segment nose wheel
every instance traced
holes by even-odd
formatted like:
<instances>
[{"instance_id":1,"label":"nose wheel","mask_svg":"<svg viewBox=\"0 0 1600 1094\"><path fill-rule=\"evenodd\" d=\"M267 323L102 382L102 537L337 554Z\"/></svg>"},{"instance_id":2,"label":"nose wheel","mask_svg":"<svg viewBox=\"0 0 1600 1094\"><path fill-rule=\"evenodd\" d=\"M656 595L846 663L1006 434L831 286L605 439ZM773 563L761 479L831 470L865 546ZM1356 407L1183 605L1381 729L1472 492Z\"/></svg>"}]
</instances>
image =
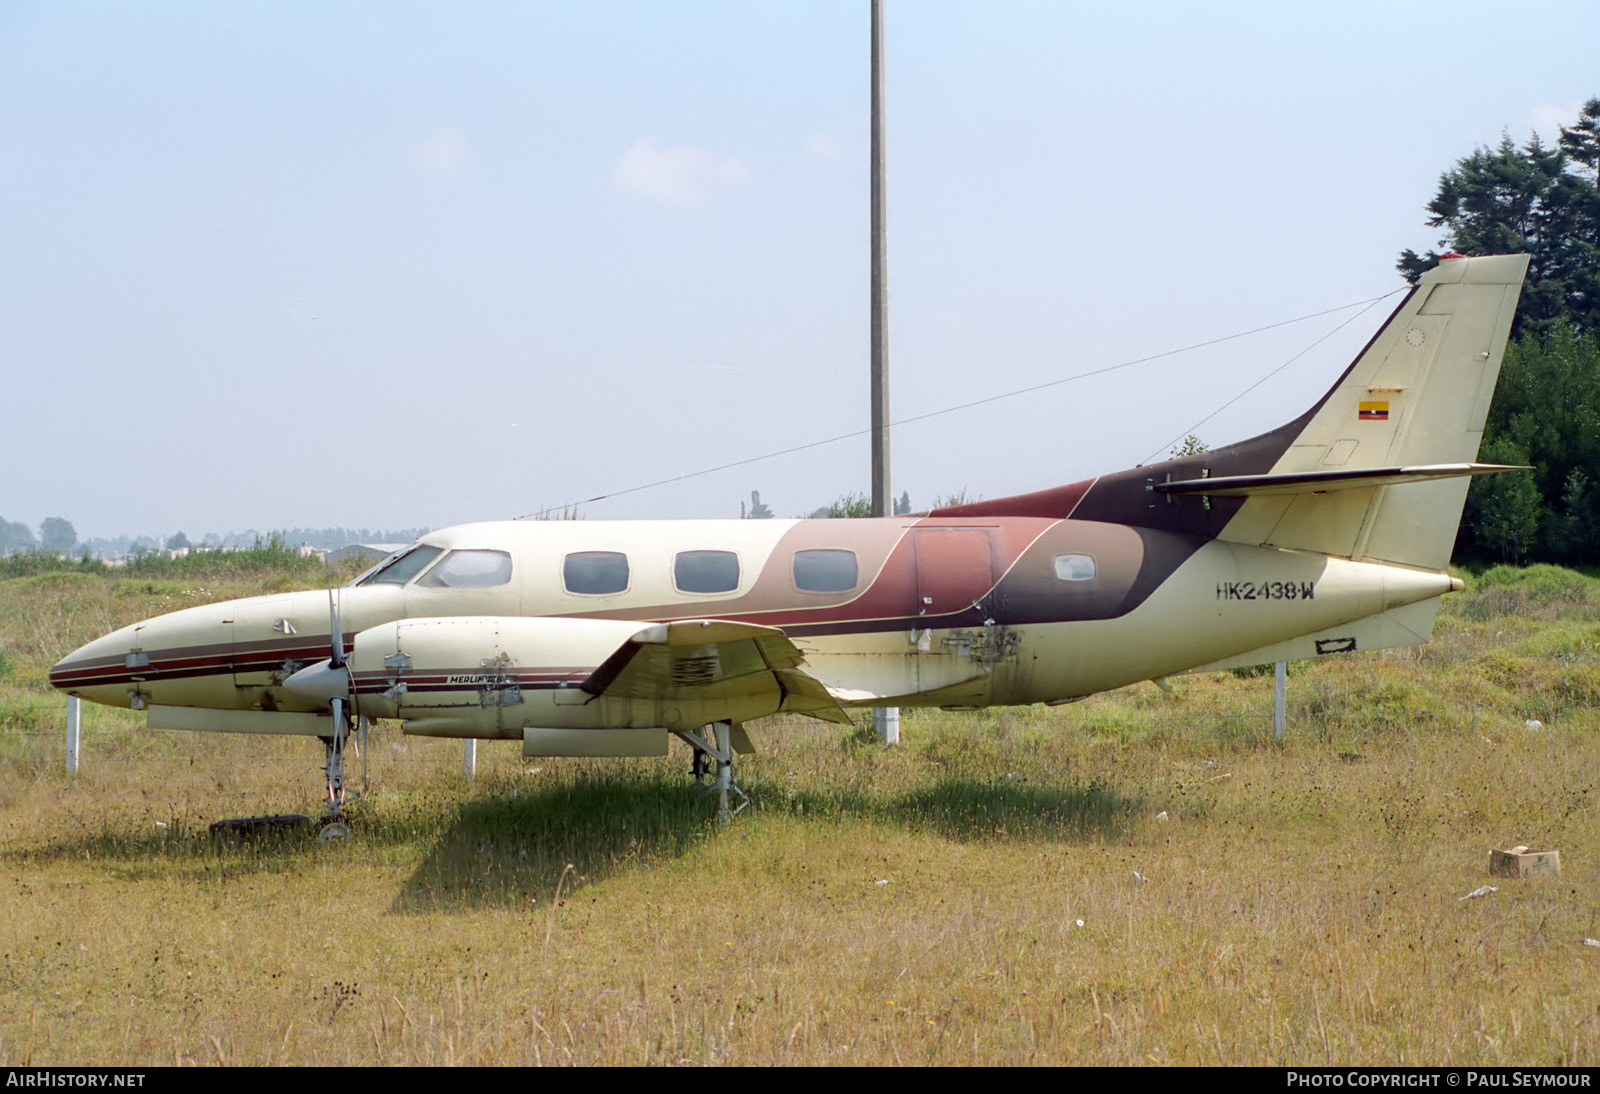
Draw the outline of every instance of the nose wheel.
<instances>
[{"instance_id":1,"label":"nose wheel","mask_svg":"<svg viewBox=\"0 0 1600 1094\"><path fill-rule=\"evenodd\" d=\"M333 820L324 822L319 829L317 838L319 843L330 844L341 843L351 838L352 832L348 825L341 821Z\"/></svg>"}]
</instances>

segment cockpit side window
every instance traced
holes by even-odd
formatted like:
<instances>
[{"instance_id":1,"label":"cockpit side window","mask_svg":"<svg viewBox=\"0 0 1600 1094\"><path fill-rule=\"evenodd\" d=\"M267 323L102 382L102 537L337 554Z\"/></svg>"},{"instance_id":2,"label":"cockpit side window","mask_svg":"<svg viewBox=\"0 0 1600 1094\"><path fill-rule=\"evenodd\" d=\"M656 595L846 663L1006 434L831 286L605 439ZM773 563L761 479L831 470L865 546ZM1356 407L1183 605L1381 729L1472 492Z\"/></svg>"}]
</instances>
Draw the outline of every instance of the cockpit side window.
<instances>
[{"instance_id":1,"label":"cockpit side window","mask_svg":"<svg viewBox=\"0 0 1600 1094\"><path fill-rule=\"evenodd\" d=\"M407 582L442 553L442 548L426 545L420 545L399 555L359 581L360 585L394 584L401 585Z\"/></svg>"},{"instance_id":2,"label":"cockpit side window","mask_svg":"<svg viewBox=\"0 0 1600 1094\"><path fill-rule=\"evenodd\" d=\"M506 552L497 550L453 550L416 582L421 587L480 588L506 585L510 582L512 570L511 556Z\"/></svg>"},{"instance_id":3,"label":"cockpit side window","mask_svg":"<svg viewBox=\"0 0 1600 1094\"><path fill-rule=\"evenodd\" d=\"M571 553L565 556L563 564L563 585L569 593L596 595L621 592L627 589L629 582L629 567L627 555L618 552L591 551Z\"/></svg>"}]
</instances>

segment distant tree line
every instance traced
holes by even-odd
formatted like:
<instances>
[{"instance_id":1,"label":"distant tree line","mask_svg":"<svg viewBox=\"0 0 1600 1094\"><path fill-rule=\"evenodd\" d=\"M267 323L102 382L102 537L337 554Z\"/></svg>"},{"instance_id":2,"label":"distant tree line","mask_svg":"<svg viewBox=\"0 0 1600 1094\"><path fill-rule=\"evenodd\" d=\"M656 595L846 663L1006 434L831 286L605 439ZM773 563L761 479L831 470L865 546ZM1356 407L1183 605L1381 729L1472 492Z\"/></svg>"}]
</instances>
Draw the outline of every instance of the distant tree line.
<instances>
[{"instance_id":1,"label":"distant tree line","mask_svg":"<svg viewBox=\"0 0 1600 1094\"><path fill-rule=\"evenodd\" d=\"M323 528L295 528L274 530L268 533L259 533L252 529L242 533L230 533L224 539L225 544L231 546L247 546L254 542L278 538L291 545L308 544L319 549L330 550L359 543L384 543L407 544L432 530L431 526L391 530L335 526Z\"/></svg>"},{"instance_id":2,"label":"distant tree line","mask_svg":"<svg viewBox=\"0 0 1600 1094\"><path fill-rule=\"evenodd\" d=\"M41 523L37 537L28 525L18 522L9 522L0 516L0 556L35 551L43 551L60 555L71 554L77 546L77 534L71 523L63 518L57 517L47 518Z\"/></svg>"},{"instance_id":3,"label":"distant tree line","mask_svg":"<svg viewBox=\"0 0 1600 1094\"><path fill-rule=\"evenodd\" d=\"M268 543L283 543L295 548L304 543L326 551L359 543L409 543L431 529L421 528L393 530L336 527L275 530L264 533L252 529L224 534L208 533L196 541L180 530L165 537L131 536L93 537L80 544L73 524L64 518L52 517L42 521L37 533L27 525L0 518L0 557L36 551L67 555L81 552L93 557L132 558L161 551L188 548L251 550Z\"/></svg>"},{"instance_id":4,"label":"distant tree line","mask_svg":"<svg viewBox=\"0 0 1600 1094\"><path fill-rule=\"evenodd\" d=\"M862 518L871 516L871 500L869 495L857 491L841 495L828 504L817 508L805 515L811 518ZM741 519L766 519L774 516L772 509L761 501L759 491L751 491L751 502L748 507L741 501ZM893 515L907 515L912 511L909 492L903 492L893 503ZM946 503L936 502L935 507Z\"/></svg>"},{"instance_id":5,"label":"distant tree line","mask_svg":"<svg viewBox=\"0 0 1600 1094\"><path fill-rule=\"evenodd\" d=\"M1469 255L1528 253L1530 266L1485 432L1480 460L1533 466L1533 471L1474 479L1455 553L1459 562L1549 562L1583 566L1600 565L1600 97L1583 105L1577 123L1561 129L1557 144L1548 147L1535 135L1519 147L1506 135L1496 148L1479 148L1442 175L1435 198L1428 204L1428 225L1442 230L1439 249ZM1440 259L1440 251L1407 251L1400 255L1397 268L1413 283Z\"/></svg>"}]
</instances>

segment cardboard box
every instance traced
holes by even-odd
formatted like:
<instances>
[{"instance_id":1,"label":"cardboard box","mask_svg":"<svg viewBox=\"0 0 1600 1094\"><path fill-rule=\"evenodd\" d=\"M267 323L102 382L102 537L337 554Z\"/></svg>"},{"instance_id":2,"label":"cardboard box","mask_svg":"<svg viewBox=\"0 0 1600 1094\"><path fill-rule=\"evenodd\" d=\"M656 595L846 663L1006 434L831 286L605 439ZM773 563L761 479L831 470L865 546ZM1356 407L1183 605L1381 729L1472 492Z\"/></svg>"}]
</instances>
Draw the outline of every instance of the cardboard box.
<instances>
[{"instance_id":1,"label":"cardboard box","mask_svg":"<svg viewBox=\"0 0 1600 1094\"><path fill-rule=\"evenodd\" d=\"M1555 851L1532 851L1523 845L1502 851L1496 850L1490 851L1489 872L1492 876L1518 878L1560 877L1559 853Z\"/></svg>"}]
</instances>

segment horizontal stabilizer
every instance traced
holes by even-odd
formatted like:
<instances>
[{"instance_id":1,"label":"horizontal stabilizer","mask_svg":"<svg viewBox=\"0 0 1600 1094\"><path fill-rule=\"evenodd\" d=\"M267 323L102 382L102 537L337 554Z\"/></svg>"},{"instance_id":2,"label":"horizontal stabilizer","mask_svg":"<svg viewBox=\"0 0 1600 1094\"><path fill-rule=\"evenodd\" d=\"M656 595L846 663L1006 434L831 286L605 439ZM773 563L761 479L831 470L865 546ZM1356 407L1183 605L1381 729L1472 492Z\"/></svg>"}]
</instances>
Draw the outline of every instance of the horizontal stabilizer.
<instances>
[{"instance_id":1,"label":"horizontal stabilizer","mask_svg":"<svg viewBox=\"0 0 1600 1094\"><path fill-rule=\"evenodd\" d=\"M1255 475L1211 477L1153 484L1153 489L1166 494L1224 497L1271 495L1309 494L1348 489L1394 485L1533 469L1525 466L1472 463L1450 463L1407 467L1388 467L1352 470L1312 471Z\"/></svg>"}]
</instances>

